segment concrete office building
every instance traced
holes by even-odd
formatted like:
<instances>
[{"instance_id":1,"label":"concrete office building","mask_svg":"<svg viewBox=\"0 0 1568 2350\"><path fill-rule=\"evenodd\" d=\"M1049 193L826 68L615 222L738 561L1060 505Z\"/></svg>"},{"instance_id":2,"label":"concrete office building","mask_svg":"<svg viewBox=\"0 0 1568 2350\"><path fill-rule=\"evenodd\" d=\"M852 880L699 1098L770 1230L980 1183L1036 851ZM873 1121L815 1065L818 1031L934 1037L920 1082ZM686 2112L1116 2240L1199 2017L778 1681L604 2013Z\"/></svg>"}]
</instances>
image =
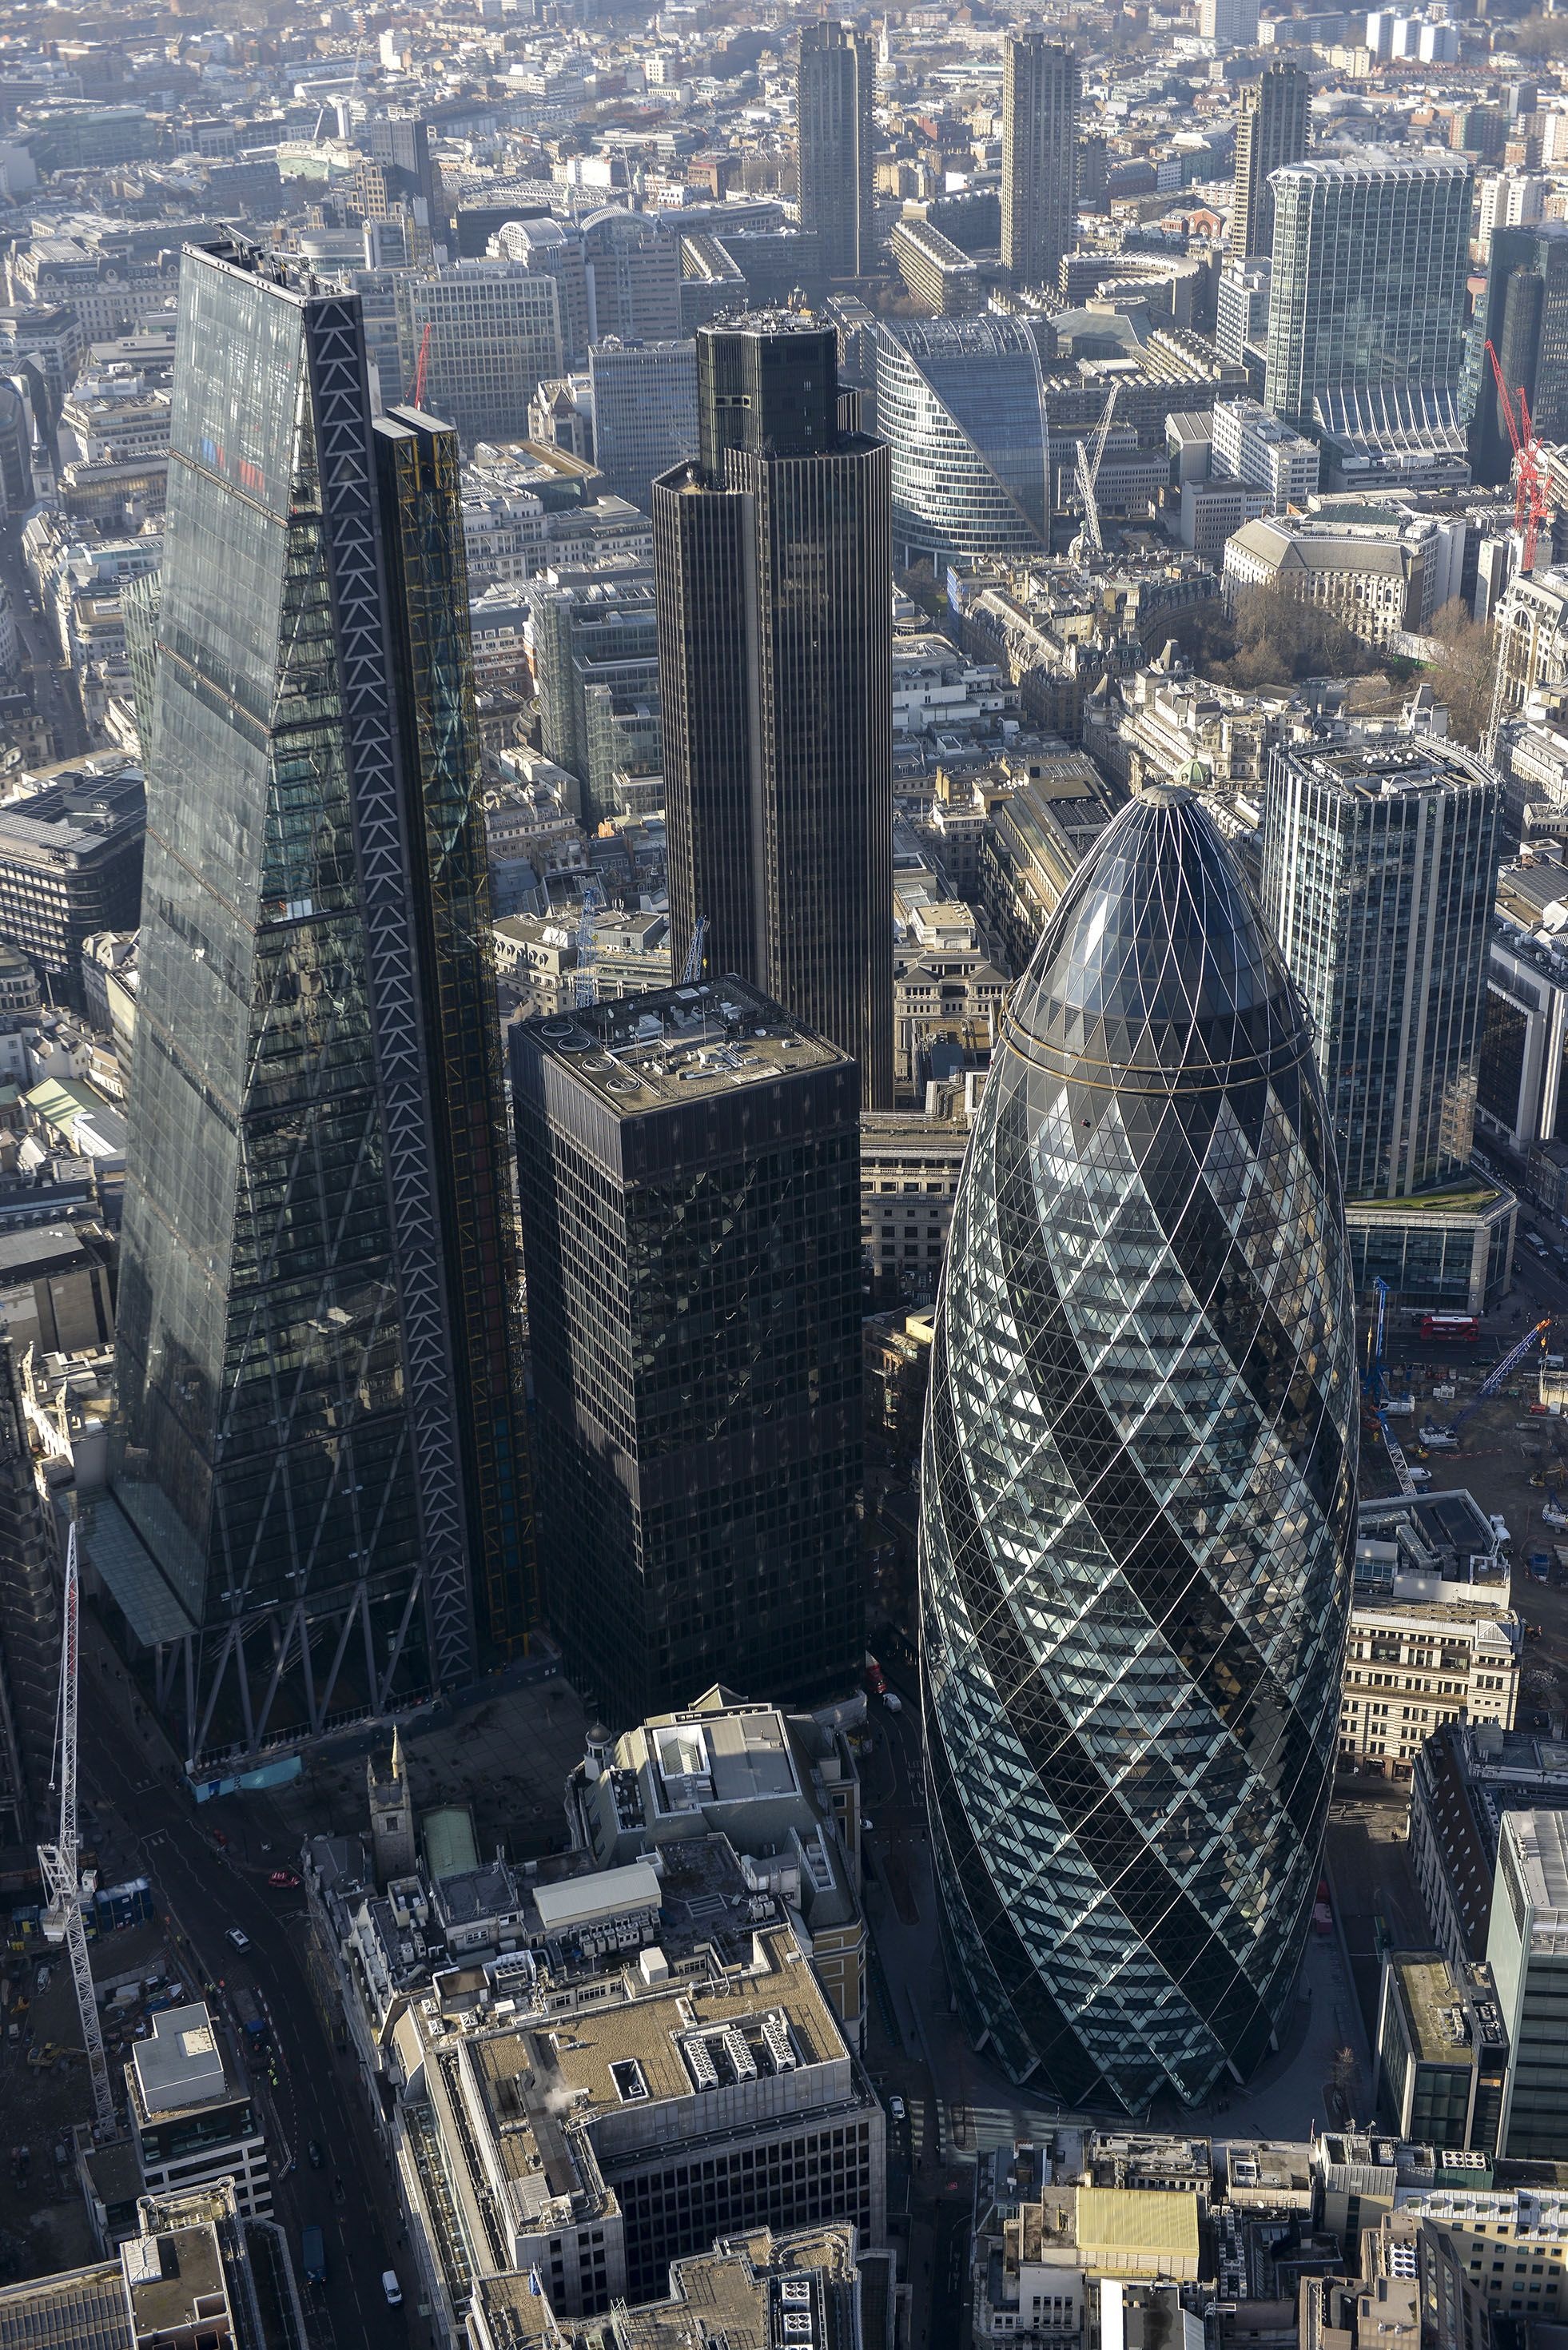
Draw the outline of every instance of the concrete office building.
<instances>
[{"instance_id":1,"label":"concrete office building","mask_svg":"<svg viewBox=\"0 0 1568 2350\"><path fill-rule=\"evenodd\" d=\"M658 639L653 574L639 563L575 569L555 568L528 586L526 634L541 713L542 745L545 754L577 779L581 823L590 832L615 810L610 775L594 755L589 701L596 688L659 706Z\"/></svg>"},{"instance_id":2,"label":"concrete office building","mask_svg":"<svg viewBox=\"0 0 1568 2350\"><path fill-rule=\"evenodd\" d=\"M254 2103L203 2002L196 2002L153 2015L150 2035L137 2043L125 2073L130 2118L145 2192L161 2196L231 2179L238 2210L245 2218L268 2216L273 2200L267 2148Z\"/></svg>"},{"instance_id":3,"label":"concrete office building","mask_svg":"<svg viewBox=\"0 0 1568 2350\"><path fill-rule=\"evenodd\" d=\"M1302 436L1251 398L1215 401L1211 418L1213 464L1215 472L1267 492L1268 512L1277 514L1292 506L1303 509L1318 487L1321 453L1315 443Z\"/></svg>"},{"instance_id":4,"label":"concrete office building","mask_svg":"<svg viewBox=\"0 0 1568 2350\"><path fill-rule=\"evenodd\" d=\"M614 1725L680 1705L721 1677L750 1694L794 1700L845 1691L856 1679L863 1646L857 1504L860 1456L857 1078L850 1059L741 981L726 978L534 1021L513 1030L513 1071L547 1556L556 1562L549 1602L571 1671Z\"/></svg>"},{"instance_id":5,"label":"concrete office building","mask_svg":"<svg viewBox=\"0 0 1568 2350\"><path fill-rule=\"evenodd\" d=\"M595 463L613 491L647 513L650 505L653 479L680 463L696 457L698 447L695 343L690 339L641 343L613 338L594 344L587 352Z\"/></svg>"},{"instance_id":6,"label":"concrete office building","mask_svg":"<svg viewBox=\"0 0 1568 2350\"><path fill-rule=\"evenodd\" d=\"M1363 1503L1358 1514L1356 1565L1340 1705L1338 1758L1342 1768L1408 1780L1425 1742L1458 1718L1511 1730L1517 1709L1523 1641L1521 1622L1511 1607L1510 1578L1487 1517L1466 1491Z\"/></svg>"},{"instance_id":7,"label":"concrete office building","mask_svg":"<svg viewBox=\"0 0 1568 2350\"><path fill-rule=\"evenodd\" d=\"M1483 1963L1457 1967L1439 1950L1385 1953L1375 2054L1374 2102L1380 2119L1402 2141L1441 2150L1459 2149L1495 2157L1505 2092L1509 2053L1508 2038L1491 1975Z\"/></svg>"},{"instance_id":8,"label":"concrete office building","mask_svg":"<svg viewBox=\"0 0 1568 2350\"><path fill-rule=\"evenodd\" d=\"M1075 245L1076 182L1081 80L1077 58L1068 46L1036 30L1009 35L1004 51L1002 213L1002 259L1017 286L1056 288L1062 258Z\"/></svg>"},{"instance_id":9,"label":"concrete office building","mask_svg":"<svg viewBox=\"0 0 1568 2350\"><path fill-rule=\"evenodd\" d=\"M1298 66L1282 61L1266 66L1258 82L1243 89L1237 125L1230 249L1232 262L1267 261L1272 254L1274 215L1270 173L1300 161L1307 154L1311 86L1306 73Z\"/></svg>"},{"instance_id":10,"label":"concrete office building","mask_svg":"<svg viewBox=\"0 0 1568 2350\"><path fill-rule=\"evenodd\" d=\"M862 276L875 267L875 227L873 197L875 56L873 39L835 20L805 25L798 35L796 116L799 216L802 230L817 240L818 266L826 278Z\"/></svg>"},{"instance_id":11,"label":"concrete office building","mask_svg":"<svg viewBox=\"0 0 1568 2350\"><path fill-rule=\"evenodd\" d=\"M427 276L399 276L395 290L399 356L403 384L411 398L422 346L426 351L424 409L452 424L465 442L525 437L529 403L540 380L561 375L566 355L560 297L556 279L520 264L499 259L458 262Z\"/></svg>"},{"instance_id":12,"label":"concrete office building","mask_svg":"<svg viewBox=\"0 0 1568 2350\"><path fill-rule=\"evenodd\" d=\"M566 1811L574 1846L606 1870L704 1836L724 1835L753 1882L770 1887L802 1922L811 1962L852 2048L863 2049L868 1987L868 1942L858 1898L861 1877L860 1782L853 1751L842 1732L773 1707L735 1701L716 1686L681 1711L655 1716L615 1741L591 1739L588 1754L566 1783Z\"/></svg>"},{"instance_id":13,"label":"concrete office building","mask_svg":"<svg viewBox=\"0 0 1568 2350\"><path fill-rule=\"evenodd\" d=\"M722 1932L706 1960L676 1972L659 1943L646 1945L632 1963L572 1979L524 1953L445 1976L403 2007L389 2029L402 2089L397 2132L400 2184L417 2216L416 2238L437 2259L453 2240L472 2249L462 2279L534 2272L557 2319L570 2321L666 2291L670 2263L760 2226L783 2230L848 2221L873 2245L886 2236L884 2116L789 1926L777 1922ZM459 2280L429 2279L438 2308Z\"/></svg>"},{"instance_id":14,"label":"concrete office building","mask_svg":"<svg viewBox=\"0 0 1568 2350\"><path fill-rule=\"evenodd\" d=\"M99 931L134 928L139 918L146 825L146 797L141 770L130 767L96 772L91 764L79 764L51 776L0 806L0 940L19 950L37 970L47 974L54 995L78 1005L83 1002L81 956L85 941Z\"/></svg>"},{"instance_id":15,"label":"concrete office building","mask_svg":"<svg viewBox=\"0 0 1568 2350\"><path fill-rule=\"evenodd\" d=\"M1490 1723L1470 1723L1460 1717L1436 1731L1419 1750L1412 1783L1409 1820L1410 1855L1434 1939L1456 1968L1484 1957L1489 1939L1501 1823L1508 1812L1568 1806L1568 1745L1529 1731L1504 1731Z\"/></svg>"}]
</instances>

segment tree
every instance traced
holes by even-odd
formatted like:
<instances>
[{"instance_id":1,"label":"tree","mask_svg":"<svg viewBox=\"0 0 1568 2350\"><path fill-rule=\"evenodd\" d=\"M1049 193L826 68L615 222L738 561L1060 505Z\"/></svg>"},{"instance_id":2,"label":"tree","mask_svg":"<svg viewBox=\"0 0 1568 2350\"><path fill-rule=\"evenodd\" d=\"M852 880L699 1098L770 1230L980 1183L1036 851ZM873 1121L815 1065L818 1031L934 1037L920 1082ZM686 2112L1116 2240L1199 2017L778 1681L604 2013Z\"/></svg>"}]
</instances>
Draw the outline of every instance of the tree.
<instances>
[{"instance_id":1,"label":"tree","mask_svg":"<svg viewBox=\"0 0 1568 2350\"><path fill-rule=\"evenodd\" d=\"M1480 746L1490 728L1496 664L1495 629L1492 623L1475 621L1458 598L1443 607L1431 625L1430 636L1440 650L1433 682L1434 693L1449 708L1449 732L1456 741L1469 747Z\"/></svg>"}]
</instances>

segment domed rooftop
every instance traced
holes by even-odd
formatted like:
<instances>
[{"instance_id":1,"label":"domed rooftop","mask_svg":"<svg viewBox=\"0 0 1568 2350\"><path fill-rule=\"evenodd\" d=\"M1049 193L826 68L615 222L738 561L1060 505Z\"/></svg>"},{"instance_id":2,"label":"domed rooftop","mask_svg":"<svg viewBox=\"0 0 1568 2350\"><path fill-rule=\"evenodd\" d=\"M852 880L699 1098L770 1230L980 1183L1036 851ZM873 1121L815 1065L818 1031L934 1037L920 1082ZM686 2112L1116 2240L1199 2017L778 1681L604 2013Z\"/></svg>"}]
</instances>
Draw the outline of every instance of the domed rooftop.
<instances>
[{"instance_id":1,"label":"domed rooftop","mask_svg":"<svg viewBox=\"0 0 1568 2350\"><path fill-rule=\"evenodd\" d=\"M1120 811L1074 878L1006 1008L1005 1039L1026 1058L1092 1084L1101 1069L1108 1085L1145 1076L1165 1088L1177 1077L1194 1087L1226 1083L1247 1074L1282 1074L1308 1055L1305 1015L1262 917L1207 807L1184 784L1148 787Z\"/></svg>"}]
</instances>

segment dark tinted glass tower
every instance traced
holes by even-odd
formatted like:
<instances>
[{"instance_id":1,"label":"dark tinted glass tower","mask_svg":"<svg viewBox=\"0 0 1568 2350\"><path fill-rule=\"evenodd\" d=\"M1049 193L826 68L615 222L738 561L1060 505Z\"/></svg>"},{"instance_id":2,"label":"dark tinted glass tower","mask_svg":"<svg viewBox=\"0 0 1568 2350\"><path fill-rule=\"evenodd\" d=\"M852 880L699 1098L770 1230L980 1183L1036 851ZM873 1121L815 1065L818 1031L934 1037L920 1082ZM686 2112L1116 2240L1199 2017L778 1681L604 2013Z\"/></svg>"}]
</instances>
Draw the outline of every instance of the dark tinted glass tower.
<instances>
[{"instance_id":1,"label":"dark tinted glass tower","mask_svg":"<svg viewBox=\"0 0 1568 2350\"><path fill-rule=\"evenodd\" d=\"M604 1003L514 1029L514 1085L537 1413L542 1555L548 1563L548 1607L573 1675L617 1725L689 1701L718 1678L752 1696L809 1699L852 1684L864 1652L856 1506L860 1471L858 1083L850 1059L736 979Z\"/></svg>"},{"instance_id":2,"label":"dark tinted glass tower","mask_svg":"<svg viewBox=\"0 0 1568 2350\"><path fill-rule=\"evenodd\" d=\"M857 1059L867 1104L892 1104L890 506L888 453L884 443L839 425L835 332L794 315L766 315L701 329L698 338L700 460L663 475L654 486L655 575L670 863L672 953L679 970L699 915L708 917L707 969L737 972Z\"/></svg>"},{"instance_id":3,"label":"dark tinted glass tower","mask_svg":"<svg viewBox=\"0 0 1568 2350\"><path fill-rule=\"evenodd\" d=\"M1262 2057L1292 1991L1314 1898L1334 1757L1355 1528L1358 1403L1340 1187L1302 1005L1231 855L1201 805L1183 787L1155 786L1121 812L1071 882L1007 1011L954 1209L931 1367L922 1476L922 1668L933 1847L954 1986L972 2030L1009 2071L1071 2104L1112 2102L1136 2112L1166 2089L1191 2104Z\"/></svg>"},{"instance_id":4,"label":"dark tinted glass tower","mask_svg":"<svg viewBox=\"0 0 1568 2350\"><path fill-rule=\"evenodd\" d=\"M1511 395L1523 388L1537 433L1549 443L1568 439L1568 224L1553 221L1529 225L1497 226L1492 235L1480 332L1497 351ZM1482 356L1476 413L1471 425L1471 457L1478 478L1489 483L1507 482L1511 469L1512 451L1490 363Z\"/></svg>"},{"instance_id":5,"label":"dark tinted glass tower","mask_svg":"<svg viewBox=\"0 0 1568 2350\"><path fill-rule=\"evenodd\" d=\"M1237 129L1230 250L1232 257L1268 259L1272 251L1274 209L1267 175L1273 171L1302 160L1307 152L1310 83L1301 68L1283 62L1267 66L1256 85L1242 91Z\"/></svg>"},{"instance_id":6,"label":"dark tinted glass tower","mask_svg":"<svg viewBox=\"0 0 1568 2350\"><path fill-rule=\"evenodd\" d=\"M797 51L797 164L801 229L818 237L819 268L826 277L866 275L874 265L873 183L875 60L871 40L839 22L821 22L802 27Z\"/></svg>"},{"instance_id":7,"label":"dark tinted glass tower","mask_svg":"<svg viewBox=\"0 0 1568 2350\"><path fill-rule=\"evenodd\" d=\"M88 1535L91 1553L137 1640L157 1656L159 1699L177 1713L187 1755L249 1748L469 1678L476 1663L476 1598L504 1639L525 1620L529 1530L512 1342L514 1308L500 1082L484 962L484 876L454 448L446 431L406 411L372 432L358 301L293 289L245 246L188 254L182 276L165 555L154 629L147 868L118 1335L120 1414L111 1489Z\"/></svg>"},{"instance_id":8,"label":"dark tinted glass tower","mask_svg":"<svg viewBox=\"0 0 1568 2350\"><path fill-rule=\"evenodd\" d=\"M1065 45L1036 31L1010 35L1006 44L1004 69L1002 209L1002 258L1017 286L1057 287L1062 257L1075 244L1080 87L1078 59Z\"/></svg>"}]
</instances>

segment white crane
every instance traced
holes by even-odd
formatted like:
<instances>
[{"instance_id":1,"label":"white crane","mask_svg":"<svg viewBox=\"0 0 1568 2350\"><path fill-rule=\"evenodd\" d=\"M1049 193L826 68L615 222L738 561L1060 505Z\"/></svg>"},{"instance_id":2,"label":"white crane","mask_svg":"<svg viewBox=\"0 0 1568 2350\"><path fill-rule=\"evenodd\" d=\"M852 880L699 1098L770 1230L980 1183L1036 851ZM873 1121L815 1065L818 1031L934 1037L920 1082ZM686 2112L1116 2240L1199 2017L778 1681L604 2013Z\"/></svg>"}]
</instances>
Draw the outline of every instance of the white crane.
<instances>
[{"instance_id":1,"label":"white crane","mask_svg":"<svg viewBox=\"0 0 1568 2350\"><path fill-rule=\"evenodd\" d=\"M704 914L698 917L692 934L682 974L681 984L690 986L701 980L704 949L708 928L708 918Z\"/></svg>"},{"instance_id":2,"label":"white crane","mask_svg":"<svg viewBox=\"0 0 1568 2350\"><path fill-rule=\"evenodd\" d=\"M1097 480L1115 412L1119 386L1113 382L1098 425L1095 432L1092 456L1087 435L1078 441L1076 451L1076 472L1079 493L1085 508L1085 526L1095 551L1104 551L1097 496Z\"/></svg>"},{"instance_id":3,"label":"white crane","mask_svg":"<svg viewBox=\"0 0 1568 2350\"><path fill-rule=\"evenodd\" d=\"M113 2137L118 2126L92 1979L80 1894L96 1889L96 1871L80 1876L77 1795L79 1588L76 1524L69 1530L65 1575L63 1640L57 1723L57 1764L60 1792L60 1813L57 1842L36 1848L48 1900L42 1929L48 1942L66 1945L70 1960L93 2095L96 2127L102 2137Z\"/></svg>"}]
</instances>

